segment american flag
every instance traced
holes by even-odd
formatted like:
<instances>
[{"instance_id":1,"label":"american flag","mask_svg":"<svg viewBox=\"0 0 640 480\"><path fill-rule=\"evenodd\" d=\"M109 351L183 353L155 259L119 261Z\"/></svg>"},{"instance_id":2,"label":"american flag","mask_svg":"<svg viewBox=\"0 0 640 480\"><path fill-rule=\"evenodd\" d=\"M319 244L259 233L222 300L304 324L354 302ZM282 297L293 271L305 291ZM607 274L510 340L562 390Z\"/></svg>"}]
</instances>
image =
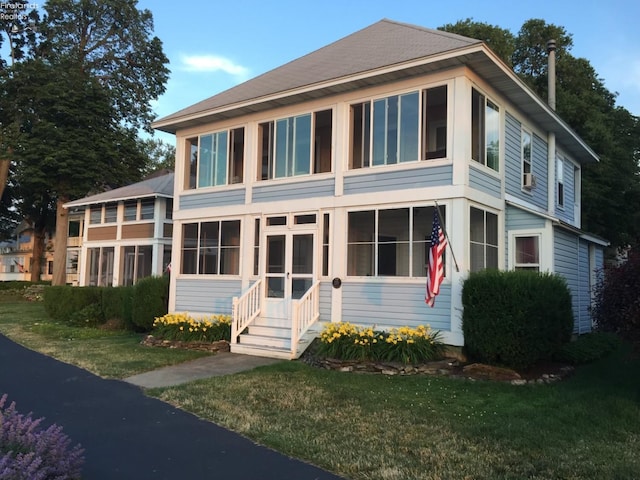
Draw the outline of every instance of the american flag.
<instances>
[{"instance_id":1,"label":"american flag","mask_svg":"<svg viewBox=\"0 0 640 480\"><path fill-rule=\"evenodd\" d=\"M443 230L440 224L438 212L434 207L433 225L431 235L431 246L429 250L429 261L427 275L427 279L425 301L429 306L433 307L436 295L438 295L444 275L443 257L447 243Z\"/></svg>"}]
</instances>

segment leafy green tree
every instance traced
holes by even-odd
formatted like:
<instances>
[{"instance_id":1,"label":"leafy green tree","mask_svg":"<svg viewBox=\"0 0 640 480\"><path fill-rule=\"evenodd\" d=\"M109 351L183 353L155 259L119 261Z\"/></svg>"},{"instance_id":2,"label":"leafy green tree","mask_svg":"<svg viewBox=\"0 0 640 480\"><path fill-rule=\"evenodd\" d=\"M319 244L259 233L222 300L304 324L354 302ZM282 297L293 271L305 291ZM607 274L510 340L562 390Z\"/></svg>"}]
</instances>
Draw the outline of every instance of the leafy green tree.
<instances>
[{"instance_id":1,"label":"leafy green tree","mask_svg":"<svg viewBox=\"0 0 640 480\"><path fill-rule=\"evenodd\" d=\"M151 137L152 138L140 139L140 147L145 157L149 159L149 162L145 171L144 174L146 176L159 171L166 170L174 170L175 166L175 155L176 151L175 146L169 144L159 139Z\"/></svg>"},{"instance_id":2,"label":"leafy green tree","mask_svg":"<svg viewBox=\"0 0 640 480\"><path fill-rule=\"evenodd\" d=\"M548 63L547 42L551 39L556 40L556 94L557 112L569 126L575 130L600 157L600 163L583 167L582 186L582 227L609 240L614 249L637 244L640 240L640 126L638 117L631 115L625 108L616 105L616 94L609 91L588 60L572 56L570 52L573 45L572 36L563 27L549 24L539 18L526 21L515 37L499 28L468 20L440 27L448 31L484 40L490 46L513 43L513 50L509 58L509 50L501 47L497 52L540 97L548 98L548 84L547 67Z\"/></svg>"},{"instance_id":3,"label":"leafy green tree","mask_svg":"<svg viewBox=\"0 0 640 480\"><path fill-rule=\"evenodd\" d=\"M151 131L150 123L153 118L151 102L164 92L169 71L160 40L153 35L153 21L150 11L137 9L137 0L49 0L44 6L44 17L35 27L38 34L33 42L24 42L23 60L4 69L0 87L12 95L2 95L2 152L16 163L17 183L21 183L23 192L30 188L56 203L56 242L53 284L64 284L66 277L66 245L68 221L63 204L89 193L139 180L146 167L146 161L137 139L138 128Z\"/></svg>"},{"instance_id":4,"label":"leafy green tree","mask_svg":"<svg viewBox=\"0 0 640 480\"><path fill-rule=\"evenodd\" d=\"M516 39L510 31L503 28L485 23L473 21L470 17L465 20L461 20L453 24L449 24L439 27L439 29L460 35L484 41L507 65L512 66L512 58L516 45Z\"/></svg>"}]
</instances>

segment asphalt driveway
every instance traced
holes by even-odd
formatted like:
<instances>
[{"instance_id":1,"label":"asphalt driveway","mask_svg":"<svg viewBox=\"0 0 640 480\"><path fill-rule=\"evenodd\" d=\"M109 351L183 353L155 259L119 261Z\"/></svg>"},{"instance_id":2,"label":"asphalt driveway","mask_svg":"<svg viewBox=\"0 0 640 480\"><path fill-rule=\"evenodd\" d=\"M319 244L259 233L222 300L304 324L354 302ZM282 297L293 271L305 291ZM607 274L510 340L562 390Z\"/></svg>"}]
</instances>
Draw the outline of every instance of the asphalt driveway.
<instances>
[{"instance_id":1,"label":"asphalt driveway","mask_svg":"<svg viewBox=\"0 0 640 480\"><path fill-rule=\"evenodd\" d=\"M328 480L341 478L321 469L258 445L239 435L173 407L159 400L145 396L140 388L123 381L103 379L84 370L27 349L0 335L0 395L7 393L9 402L14 401L19 412L24 414L32 412L34 418L45 417L44 426L54 423L61 425L74 444L80 443L86 451L83 478L91 480L134 480L156 479L179 480L204 479L245 480Z\"/></svg>"}]
</instances>

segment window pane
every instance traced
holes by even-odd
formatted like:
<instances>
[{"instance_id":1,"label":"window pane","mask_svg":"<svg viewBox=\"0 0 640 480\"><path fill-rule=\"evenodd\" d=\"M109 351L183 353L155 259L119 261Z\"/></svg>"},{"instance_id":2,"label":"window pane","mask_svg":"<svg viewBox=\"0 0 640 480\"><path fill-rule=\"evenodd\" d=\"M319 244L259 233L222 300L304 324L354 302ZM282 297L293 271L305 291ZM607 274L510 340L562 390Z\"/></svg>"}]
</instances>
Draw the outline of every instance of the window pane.
<instances>
[{"instance_id":1,"label":"window pane","mask_svg":"<svg viewBox=\"0 0 640 480\"><path fill-rule=\"evenodd\" d=\"M218 256L219 234L219 222L205 222L201 224L200 234L199 251L199 274L214 274L218 273Z\"/></svg>"},{"instance_id":2,"label":"window pane","mask_svg":"<svg viewBox=\"0 0 640 480\"><path fill-rule=\"evenodd\" d=\"M99 264L100 252L100 248L88 248L89 264L89 274L88 283L90 286L94 286L98 285Z\"/></svg>"},{"instance_id":3,"label":"window pane","mask_svg":"<svg viewBox=\"0 0 640 480\"><path fill-rule=\"evenodd\" d=\"M214 146L213 135L205 135L200 137L199 143L198 166L198 187L205 187L213 185Z\"/></svg>"},{"instance_id":4,"label":"window pane","mask_svg":"<svg viewBox=\"0 0 640 480\"><path fill-rule=\"evenodd\" d=\"M308 291L312 284L312 279L308 278L297 278L292 280L292 299L297 300L301 298Z\"/></svg>"},{"instance_id":5,"label":"window pane","mask_svg":"<svg viewBox=\"0 0 640 480\"><path fill-rule=\"evenodd\" d=\"M284 119L276 121L276 139L275 162L275 178L281 178L287 176L288 166L287 167L288 160L288 150L289 152L288 143L289 119Z\"/></svg>"},{"instance_id":6,"label":"window pane","mask_svg":"<svg viewBox=\"0 0 640 480\"><path fill-rule=\"evenodd\" d=\"M361 242L373 242L374 236L374 231L375 211L364 211L362 212L350 212L348 219L349 226L348 237L348 243Z\"/></svg>"},{"instance_id":7,"label":"window pane","mask_svg":"<svg viewBox=\"0 0 640 480\"><path fill-rule=\"evenodd\" d=\"M239 219L234 221L222 221L222 227L221 246L240 246L240 223Z\"/></svg>"},{"instance_id":8,"label":"window pane","mask_svg":"<svg viewBox=\"0 0 640 480\"><path fill-rule=\"evenodd\" d=\"M311 115L300 116L295 118L295 147L294 156L295 158L293 171L293 175L301 175L311 173L310 167L311 161Z\"/></svg>"},{"instance_id":9,"label":"window pane","mask_svg":"<svg viewBox=\"0 0 640 480\"><path fill-rule=\"evenodd\" d=\"M402 209L379 210L379 215L378 234L380 239L385 238L392 238L395 240L386 240L389 241L409 241L409 208L404 208Z\"/></svg>"},{"instance_id":10,"label":"window pane","mask_svg":"<svg viewBox=\"0 0 640 480\"><path fill-rule=\"evenodd\" d=\"M484 243L485 241L484 215L484 211L473 207L471 207L470 212L470 241L475 242Z\"/></svg>"},{"instance_id":11,"label":"window pane","mask_svg":"<svg viewBox=\"0 0 640 480\"><path fill-rule=\"evenodd\" d=\"M187 188L192 189L196 188L196 184L198 161L198 139L196 138L186 140L186 150L188 157L186 162L188 167L186 184Z\"/></svg>"},{"instance_id":12,"label":"window pane","mask_svg":"<svg viewBox=\"0 0 640 480\"><path fill-rule=\"evenodd\" d=\"M198 224L194 223L192 224L183 224L182 233L183 240L182 249L181 274L197 274L198 243Z\"/></svg>"},{"instance_id":13,"label":"window pane","mask_svg":"<svg viewBox=\"0 0 640 480\"><path fill-rule=\"evenodd\" d=\"M472 89L472 129L471 133L472 147L472 159L481 163L485 164L484 151L484 116L485 100L484 96L474 89Z\"/></svg>"},{"instance_id":14,"label":"window pane","mask_svg":"<svg viewBox=\"0 0 640 480\"><path fill-rule=\"evenodd\" d=\"M148 245L144 246L139 246L137 256L137 265L136 280L148 277L152 275L152 246Z\"/></svg>"},{"instance_id":15,"label":"window pane","mask_svg":"<svg viewBox=\"0 0 640 480\"><path fill-rule=\"evenodd\" d=\"M100 264L101 263L100 269L101 267L99 286L113 286L114 252L114 247L105 247L102 248Z\"/></svg>"},{"instance_id":16,"label":"window pane","mask_svg":"<svg viewBox=\"0 0 640 480\"><path fill-rule=\"evenodd\" d=\"M387 99L383 99L373 102L373 142L372 165L384 165L386 162L386 155L387 123L387 116L386 112L387 108Z\"/></svg>"},{"instance_id":17,"label":"window pane","mask_svg":"<svg viewBox=\"0 0 640 480\"><path fill-rule=\"evenodd\" d=\"M220 253L221 257L220 262L220 273L223 274L235 275L239 274L239 259L240 247L222 247Z\"/></svg>"},{"instance_id":18,"label":"window pane","mask_svg":"<svg viewBox=\"0 0 640 480\"><path fill-rule=\"evenodd\" d=\"M117 220L117 204L107 204L105 207L105 223L115 223Z\"/></svg>"},{"instance_id":19,"label":"window pane","mask_svg":"<svg viewBox=\"0 0 640 480\"><path fill-rule=\"evenodd\" d=\"M285 235L273 235L267 237L267 273L284 273L285 269Z\"/></svg>"},{"instance_id":20,"label":"window pane","mask_svg":"<svg viewBox=\"0 0 640 480\"><path fill-rule=\"evenodd\" d=\"M394 164L398 163L397 153L398 149L399 113L399 96L394 96L387 99L387 123L386 140L387 144L386 149L386 164Z\"/></svg>"},{"instance_id":21,"label":"window pane","mask_svg":"<svg viewBox=\"0 0 640 480\"><path fill-rule=\"evenodd\" d=\"M447 127L447 85L426 90L425 94L426 112L425 126L426 135L424 140L426 144L426 159L446 157Z\"/></svg>"},{"instance_id":22,"label":"window pane","mask_svg":"<svg viewBox=\"0 0 640 480\"><path fill-rule=\"evenodd\" d=\"M497 171L499 170L499 154L500 122L499 109L496 105L489 101L487 101L486 112L486 142L487 152L486 165L491 168Z\"/></svg>"},{"instance_id":23,"label":"window pane","mask_svg":"<svg viewBox=\"0 0 640 480\"><path fill-rule=\"evenodd\" d=\"M135 221L137 218L137 201L127 201L124 205L124 221Z\"/></svg>"},{"instance_id":24,"label":"window pane","mask_svg":"<svg viewBox=\"0 0 640 480\"><path fill-rule=\"evenodd\" d=\"M141 206L140 219L145 220L154 219L154 211L155 199L145 199L141 201Z\"/></svg>"},{"instance_id":25,"label":"window pane","mask_svg":"<svg viewBox=\"0 0 640 480\"><path fill-rule=\"evenodd\" d=\"M413 93L401 96L400 132L399 139L400 143L399 150L400 155L399 162L415 161L419 159L419 95L417 91Z\"/></svg>"},{"instance_id":26,"label":"window pane","mask_svg":"<svg viewBox=\"0 0 640 480\"><path fill-rule=\"evenodd\" d=\"M486 267L484 268L491 269L498 269L498 248L493 246L488 245L486 248Z\"/></svg>"},{"instance_id":27,"label":"window pane","mask_svg":"<svg viewBox=\"0 0 640 480\"><path fill-rule=\"evenodd\" d=\"M135 269L135 246L127 246L122 249L123 261L123 285L128 286L133 285L134 281Z\"/></svg>"},{"instance_id":28,"label":"window pane","mask_svg":"<svg viewBox=\"0 0 640 480\"><path fill-rule=\"evenodd\" d=\"M215 174L214 185L225 185L227 182L227 163L228 141L228 134L225 130L214 135L215 141L214 161L215 167Z\"/></svg>"},{"instance_id":29,"label":"window pane","mask_svg":"<svg viewBox=\"0 0 640 480\"><path fill-rule=\"evenodd\" d=\"M292 273L297 274L313 274L313 234L293 235L293 264Z\"/></svg>"},{"instance_id":30,"label":"window pane","mask_svg":"<svg viewBox=\"0 0 640 480\"><path fill-rule=\"evenodd\" d=\"M97 224L101 223L102 219L102 206L92 206L94 207L90 207L90 224Z\"/></svg>"},{"instance_id":31,"label":"window pane","mask_svg":"<svg viewBox=\"0 0 640 480\"><path fill-rule=\"evenodd\" d=\"M497 215L492 213L486 212L486 244L496 246L498 245L498 219Z\"/></svg>"},{"instance_id":32,"label":"window pane","mask_svg":"<svg viewBox=\"0 0 640 480\"><path fill-rule=\"evenodd\" d=\"M515 262L518 264L539 264L538 236L532 236L528 237L515 237Z\"/></svg>"},{"instance_id":33,"label":"window pane","mask_svg":"<svg viewBox=\"0 0 640 480\"><path fill-rule=\"evenodd\" d=\"M240 128L232 130L232 143L231 141L232 149L230 155L230 160L229 184L243 183L244 163L244 128Z\"/></svg>"},{"instance_id":34,"label":"window pane","mask_svg":"<svg viewBox=\"0 0 640 480\"><path fill-rule=\"evenodd\" d=\"M470 246L470 268L471 272L476 272L481 270L485 268L485 264L484 251L485 250L484 245L472 243Z\"/></svg>"},{"instance_id":35,"label":"window pane","mask_svg":"<svg viewBox=\"0 0 640 480\"><path fill-rule=\"evenodd\" d=\"M353 276L369 276L373 275L374 269L374 243L348 244L348 270L347 274Z\"/></svg>"}]
</instances>

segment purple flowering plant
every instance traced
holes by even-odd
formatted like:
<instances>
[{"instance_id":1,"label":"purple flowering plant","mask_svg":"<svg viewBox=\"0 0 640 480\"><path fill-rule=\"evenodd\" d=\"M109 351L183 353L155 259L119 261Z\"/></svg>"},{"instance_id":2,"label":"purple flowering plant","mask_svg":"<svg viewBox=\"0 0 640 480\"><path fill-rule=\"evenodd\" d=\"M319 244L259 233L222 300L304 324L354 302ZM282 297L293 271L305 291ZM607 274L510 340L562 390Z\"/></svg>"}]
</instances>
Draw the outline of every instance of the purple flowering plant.
<instances>
[{"instance_id":1,"label":"purple flowering plant","mask_svg":"<svg viewBox=\"0 0 640 480\"><path fill-rule=\"evenodd\" d=\"M7 397L5 393L0 399L0 480L72 480L81 478L81 471L84 460L83 455L84 451L79 444L71 448L71 440L62 431L62 427L54 424L45 429L41 424L43 419L33 419L30 414L24 415L19 413L15 407L15 401L6 407Z\"/></svg>"}]
</instances>

